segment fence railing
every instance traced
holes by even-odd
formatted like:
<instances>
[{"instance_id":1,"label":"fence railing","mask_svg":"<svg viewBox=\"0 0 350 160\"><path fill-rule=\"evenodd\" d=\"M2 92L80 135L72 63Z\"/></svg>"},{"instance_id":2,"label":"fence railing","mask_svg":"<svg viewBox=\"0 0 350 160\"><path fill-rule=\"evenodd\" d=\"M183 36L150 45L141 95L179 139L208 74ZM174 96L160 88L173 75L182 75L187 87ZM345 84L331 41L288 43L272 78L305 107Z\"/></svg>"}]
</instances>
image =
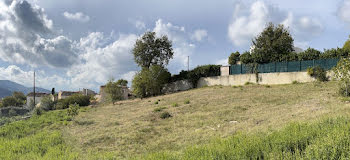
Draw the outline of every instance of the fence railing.
<instances>
[{"instance_id":1,"label":"fence railing","mask_svg":"<svg viewBox=\"0 0 350 160\"><path fill-rule=\"evenodd\" d=\"M260 73L264 73L283 72L296 72L303 71L307 70L307 68L316 66L320 66L322 68L326 70L329 70L336 66L339 59L321 59L317 60L300 61L280 62L274 62L266 64L260 64L257 66L259 74ZM243 64L241 65L234 65L230 66L230 72L229 70L230 75L241 74L254 73L253 68L251 65Z\"/></svg>"}]
</instances>

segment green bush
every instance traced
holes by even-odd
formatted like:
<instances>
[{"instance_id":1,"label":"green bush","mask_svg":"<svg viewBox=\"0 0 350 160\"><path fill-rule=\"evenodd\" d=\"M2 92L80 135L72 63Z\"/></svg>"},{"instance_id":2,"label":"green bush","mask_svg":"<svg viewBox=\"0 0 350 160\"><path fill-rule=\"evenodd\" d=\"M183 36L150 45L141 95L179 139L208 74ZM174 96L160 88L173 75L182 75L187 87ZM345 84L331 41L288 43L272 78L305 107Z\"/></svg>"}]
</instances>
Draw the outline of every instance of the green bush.
<instances>
[{"instance_id":1,"label":"green bush","mask_svg":"<svg viewBox=\"0 0 350 160\"><path fill-rule=\"evenodd\" d=\"M10 117L15 116L17 116L17 114L16 110L12 109L10 109L8 114L9 114Z\"/></svg>"},{"instance_id":2,"label":"green bush","mask_svg":"<svg viewBox=\"0 0 350 160\"><path fill-rule=\"evenodd\" d=\"M5 107L14 106L18 106L18 102L16 98L11 96L3 98L2 103L4 108Z\"/></svg>"},{"instance_id":3,"label":"green bush","mask_svg":"<svg viewBox=\"0 0 350 160\"><path fill-rule=\"evenodd\" d=\"M312 60L319 59L321 55L321 52L317 50L312 48L309 48L303 52L299 53L298 55L298 59L302 61L303 60Z\"/></svg>"},{"instance_id":4,"label":"green bush","mask_svg":"<svg viewBox=\"0 0 350 160\"><path fill-rule=\"evenodd\" d=\"M178 103L174 103L173 102L172 107L179 107L179 104Z\"/></svg>"},{"instance_id":5,"label":"green bush","mask_svg":"<svg viewBox=\"0 0 350 160\"><path fill-rule=\"evenodd\" d=\"M243 65L244 64L249 64L254 62L254 60L250 53L251 52L244 52L240 57L240 59Z\"/></svg>"},{"instance_id":6,"label":"green bush","mask_svg":"<svg viewBox=\"0 0 350 160\"><path fill-rule=\"evenodd\" d=\"M307 69L307 71L308 75L309 75L319 81L324 82L324 81L328 81L327 72L322 68L318 66L314 67L311 67Z\"/></svg>"},{"instance_id":7,"label":"green bush","mask_svg":"<svg viewBox=\"0 0 350 160\"><path fill-rule=\"evenodd\" d=\"M165 107L158 107L154 109L153 112L160 112L164 110L165 109L167 108Z\"/></svg>"},{"instance_id":8,"label":"green bush","mask_svg":"<svg viewBox=\"0 0 350 160\"><path fill-rule=\"evenodd\" d=\"M70 104L68 109L67 110L67 115L73 117L77 115L78 115L79 111L79 104Z\"/></svg>"},{"instance_id":9,"label":"green bush","mask_svg":"<svg viewBox=\"0 0 350 160\"><path fill-rule=\"evenodd\" d=\"M90 96L86 96L81 94L75 94L71 96L64 99L62 99L58 100L57 104L55 105L55 109L65 109L69 107L69 105L73 104L77 104L82 107L85 106L91 105L90 104Z\"/></svg>"},{"instance_id":10,"label":"green bush","mask_svg":"<svg viewBox=\"0 0 350 160\"><path fill-rule=\"evenodd\" d=\"M185 99L184 104L190 104L190 100L186 100Z\"/></svg>"},{"instance_id":11,"label":"green bush","mask_svg":"<svg viewBox=\"0 0 350 160\"><path fill-rule=\"evenodd\" d=\"M40 103L40 108L46 111L53 110L55 109L55 106L56 102L51 100L50 96L46 96L44 97L43 97Z\"/></svg>"},{"instance_id":12,"label":"green bush","mask_svg":"<svg viewBox=\"0 0 350 160\"><path fill-rule=\"evenodd\" d=\"M161 119L165 119L173 117L172 116L169 112L165 111L166 112L162 112L160 116Z\"/></svg>"},{"instance_id":13,"label":"green bush","mask_svg":"<svg viewBox=\"0 0 350 160\"><path fill-rule=\"evenodd\" d=\"M189 80L196 89L198 80L202 77L209 77L216 76L220 76L220 69L221 65L202 65L204 66L199 66L188 72L186 71L181 71L180 74L176 75L173 75L170 80L170 82L174 82L180 80Z\"/></svg>"}]
</instances>

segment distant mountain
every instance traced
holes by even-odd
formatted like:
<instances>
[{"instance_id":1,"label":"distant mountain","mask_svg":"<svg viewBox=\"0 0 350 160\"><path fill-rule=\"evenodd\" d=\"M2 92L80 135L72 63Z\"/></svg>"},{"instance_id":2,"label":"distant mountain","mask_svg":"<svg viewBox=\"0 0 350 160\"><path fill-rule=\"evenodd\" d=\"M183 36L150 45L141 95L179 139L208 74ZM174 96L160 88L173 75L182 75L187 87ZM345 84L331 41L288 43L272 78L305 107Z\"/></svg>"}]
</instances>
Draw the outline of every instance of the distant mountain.
<instances>
[{"instance_id":1,"label":"distant mountain","mask_svg":"<svg viewBox=\"0 0 350 160\"><path fill-rule=\"evenodd\" d=\"M33 91L33 87L26 87L20 84L7 80L0 80L0 98L7 97L5 96L9 96L13 93L12 92L16 91L24 93L25 95ZM52 91L38 87L36 87L36 92L49 93Z\"/></svg>"}]
</instances>

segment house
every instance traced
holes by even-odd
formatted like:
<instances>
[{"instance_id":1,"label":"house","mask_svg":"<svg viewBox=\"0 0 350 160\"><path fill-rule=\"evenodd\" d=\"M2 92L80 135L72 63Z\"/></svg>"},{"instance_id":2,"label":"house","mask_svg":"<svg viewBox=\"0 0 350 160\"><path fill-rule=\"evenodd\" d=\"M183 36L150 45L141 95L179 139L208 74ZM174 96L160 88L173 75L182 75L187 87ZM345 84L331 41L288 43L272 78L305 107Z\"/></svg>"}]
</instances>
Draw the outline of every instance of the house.
<instances>
[{"instance_id":1,"label":"house","mask_svg":"<svg viewBox=\"0 0 350 160\"><path fill-rule=\"evenodd\" d=\"M71 96L75 94L79 94L80 92L65 91L60 91L58 94L58 100L63 99L64 99Z\"/></svg>"},{"instance_id":2,"label":"house","mask_svg":"<svg viewBox=\"0 0 350 160\"><path fill-rule=\"evenodd\" d=\"M82 94L88 96L93 96L97 94L93 91L92 90L83 88L83 90L79 92Z\"/></svg>"},{"instance_id":3,"label":"house","mask_svg":"<svg viewBox=\"0 0 350 160\"><path fill-rule=\"evenodd\" d=\"M43 98L50 95L51 94L45 93L35 93L35 104L39 104L41 102L42 98ZM31 106L29 105L34 102L34 93L32 92L28 94L27 95L27 101L26 99L27 106Z\"/></svg>"},{"instance_id":4,"label":"house","mask_svg":"<svg viewBox=\"0 0 350 160\"><path fill-rule=\"evenodd\" d=\"M108 96L107 95L105 91L105 87L107 86L104 85L102 86L100 86L100 90L98 98L100 102L106 100L104 99ZM122 88L123 98L123 100L126 100L130 98L128 97L132 94L131 93L128 87L126 86L118 86Z\"/></svg>"}]
</instances>

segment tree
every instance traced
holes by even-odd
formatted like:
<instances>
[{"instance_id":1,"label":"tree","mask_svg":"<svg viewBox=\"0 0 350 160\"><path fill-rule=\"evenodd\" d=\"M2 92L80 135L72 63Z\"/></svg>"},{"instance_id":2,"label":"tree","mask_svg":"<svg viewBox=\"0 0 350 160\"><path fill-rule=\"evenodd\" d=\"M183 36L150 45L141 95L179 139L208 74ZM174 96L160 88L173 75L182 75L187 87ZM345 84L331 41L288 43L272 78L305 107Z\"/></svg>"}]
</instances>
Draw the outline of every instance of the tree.
<instances>
[{"instance_id":1,"label":"tree","mask_svg":"<svg viewBox=\"0 0 350 160\"><path fill-rule=\"evenodd\" d=\"M162 66L156 65L151 65L151 67L149 68L144 68L138 73L135 76L132 83L133 93L137 96L141 98L153 96L160 95L165 84L168 83L171 76L167 69L163 68Z\"/></svg>"},{"instance_id":2,"label":"tree","mask_svg":"<svg viewBox=\"0 0 350 160\"><path fill-rule=\"evenodd\" d=\"M254 60L253 59L250 53L251 52L247 52L247 51L243 53L240 57L241 62L244 64L254 63L253 62Z\"/></svg>"},{"instance_id":3,"label":"tree","mask_svg":"<svg viewBox=\"0 0 350 160\"><path fill-rule=\"evenodd\" d=\"M123 79L119 79L116 83L121 86L127 86L128 82L127 80Z\"/></svg>"},{"instance_id":4,"label":"tree","mask_svg":"<svg viewBox=\"0 0 350 160\"><path fill-rule=\"evenodd\" d=\"M238 51L234 53L231 53L230 57L229 55L228 64L231 65L235 65L240 59L240 54Z\"/></svg>"},{"instance_id":5,"label":"tree","mask_svg":"<svg viewBox=\"0 0 350 160\"><path fill-rule=\"evenodd\" d=\"M252 42L254 47L252 50L252 56L255 62L258 63L267 63L272 62L281 61L283 60L282 58L286 55L292 52L293 52L293 41L294 41L291 35L287 29L282 25L281 24L276 26L272 23L269 23L267 27L264 29L262 33L255 38Z\"/></svg>"},{"instance_id":6,"label":"tree","mask_svg":"<svg viewBox=\"0 0 350 160\"><path fill-rule=\"evenodd\" d=\"M114 104L115 102L123 99L123 90L121 86L118 82L114 82L113 78L112 80L109 80L109 81L106 85L105 91L111 99L112 103Z\"/></svg>"},{"instance_id":7,"label":"tree","mask_svg":"<svg viewBox=\"0 0 350 160\"><path fill-rule=\"evenodd\" d=\"M17 106L18 101L17 100L17 99L12 96L10 96L3 98L2 102L3 106L3 107L16 106Z\"/></svg>"},{"instance_id":8,"label":"tree","mask_svg":"<svg viewBox=\"0 0 350 160\"><path fill-rule=\"evenodd\" d=\"M151 65L156 65L163 66L163 67L168 64L170 59L173 58L173 54L174 54L172 47L172 42L168 40L168 36L163 36L159 38L156 37L156 33L154 32L146 32L141 38L137 40L134 47L132 51L133 53L135 62L141 67L144 68L150 68Z\"/></svg>"},{"instance_id":9,"label":"tree","mask_svg":"<svg viewBox=\"0 0 350 160\"><path fill-rule=\"evenodd\" d=\"M343 49L349 53L350 51L350 39L348 39L344 44L343 47ZM350 36L348 37L350 38Z\"/></svg>"},{"instance_id":10,"label":"tree","mask_svg":"<svg viewBox=\"0 0 350 160\"><path fill-rule=\"evenodd\" d=\"M346 58L342 58L338 63L336 67L333 70L334 74L334 78L338 80L340 80L341 83L340 84L339 93L343 96L347 97L350 96L350 59Z\"/></svg>"},{"instance_id":11,"label":"tree","mask_svg":"<svg viewBox=\"0 0 350 160\"><path fill-rule=\"evenodd\" d=\"M312 60L319 59L321 54L321 52L313 48L308 48L308 49L298 54L298 59L302 61L305 60Z\"/></svg>"}]
</instances>

